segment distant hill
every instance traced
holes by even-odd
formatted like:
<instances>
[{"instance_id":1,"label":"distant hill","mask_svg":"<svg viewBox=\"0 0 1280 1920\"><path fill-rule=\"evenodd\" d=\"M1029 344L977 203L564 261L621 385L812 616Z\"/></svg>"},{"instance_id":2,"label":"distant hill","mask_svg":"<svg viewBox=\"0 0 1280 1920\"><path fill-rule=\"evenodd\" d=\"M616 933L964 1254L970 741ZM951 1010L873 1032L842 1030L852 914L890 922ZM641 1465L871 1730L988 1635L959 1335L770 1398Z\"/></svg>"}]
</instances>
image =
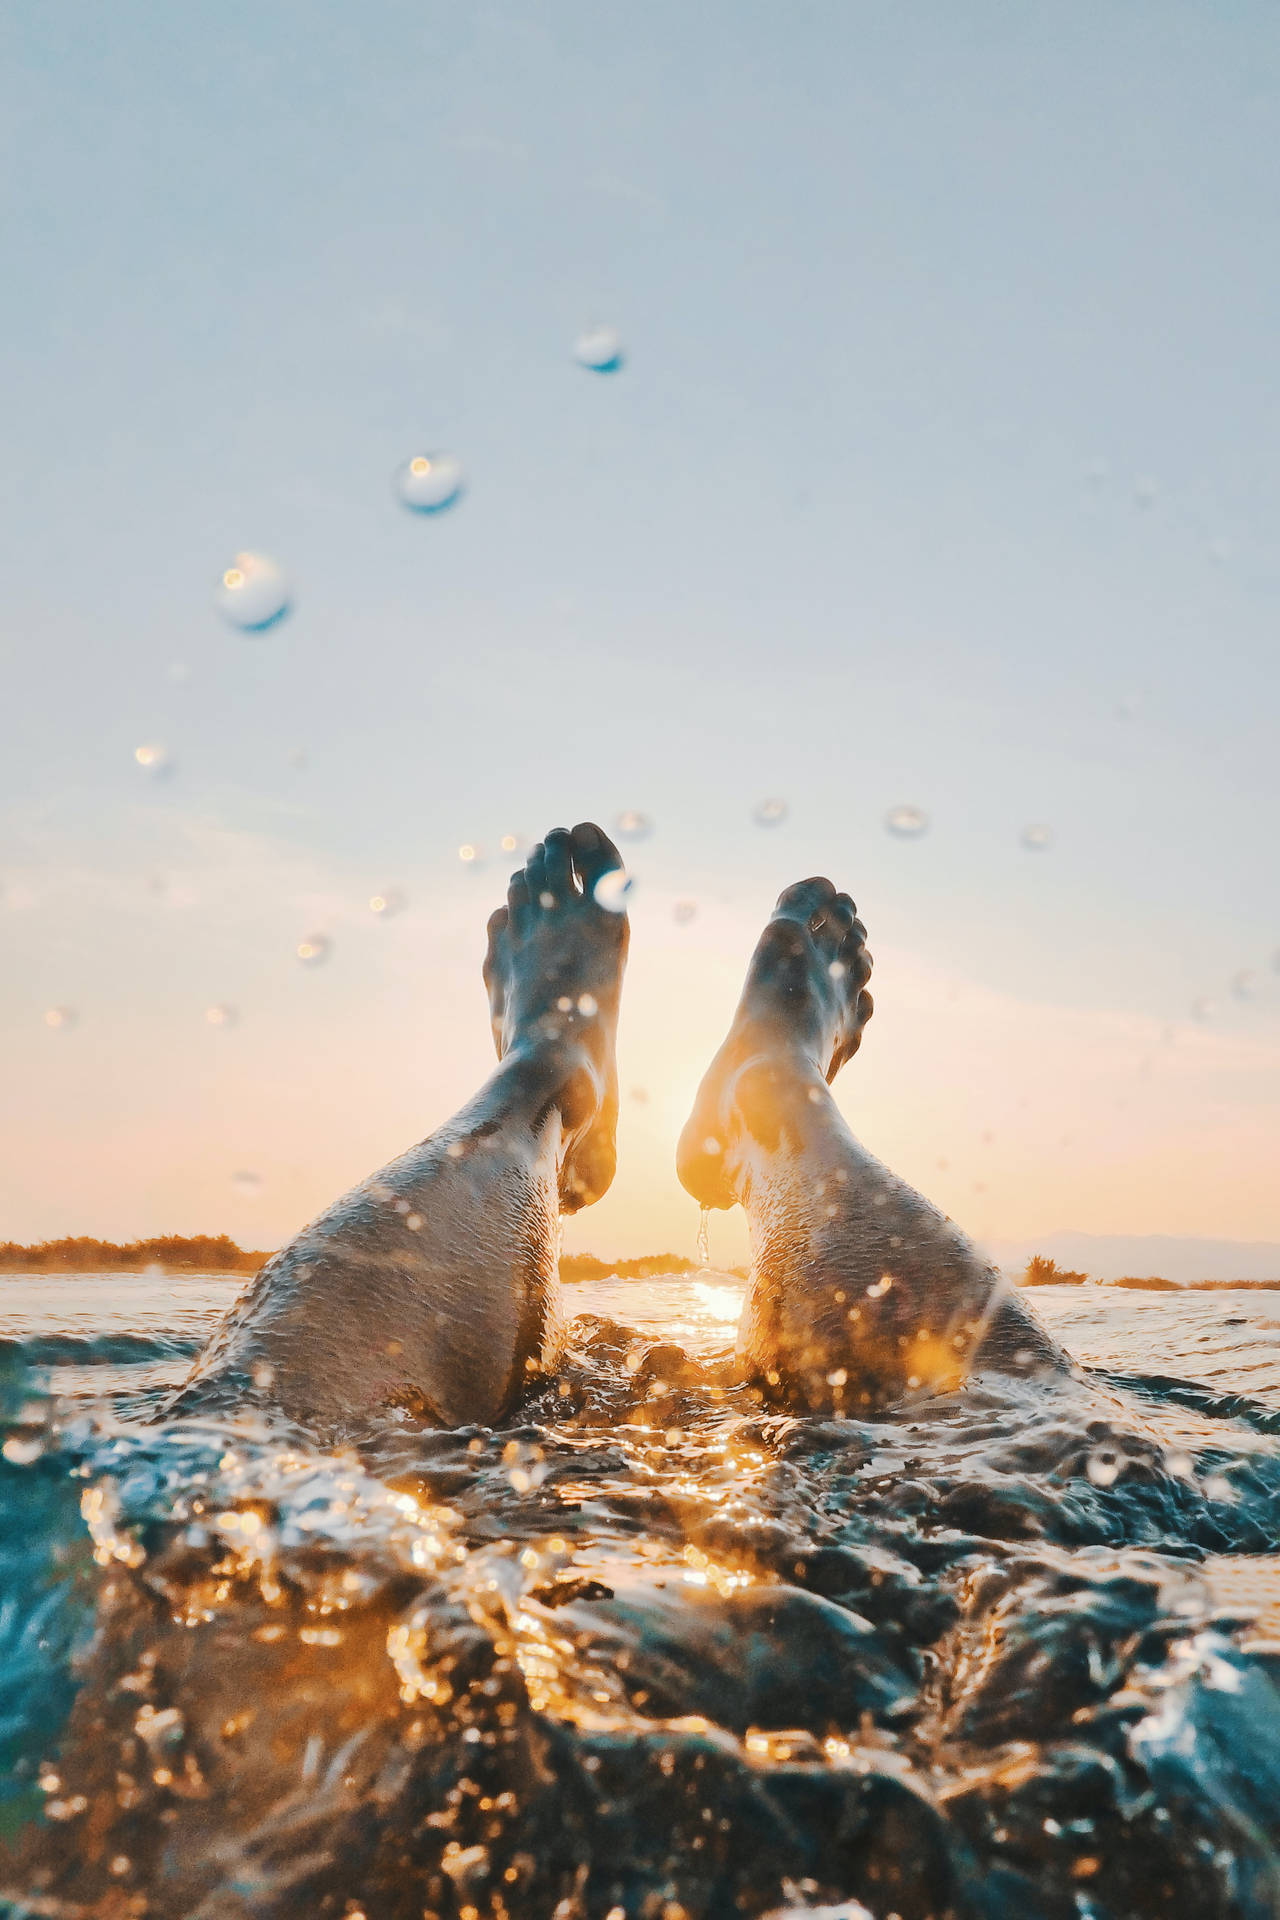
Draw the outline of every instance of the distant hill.
<instances>
[{"instance_id":1,"label":"distant hill","mask_svg":"<svg viewBox=\"0 0 1280 1920\"><path fill-rule=\"evenodd\" d=\"M1183 1286L1205 1281L1222 1284L1232 1281L1280 1281L1280 1242L1231 1240L1158 1235L1098 1235L1064 1229L1024 1239L991 1241L986 1248L1008 1276L1020 1278L1033 1255L1052 1260L1061 1268L1083 1271L1097 1279L1112 1281L1131 1276L1159 1276Z\"/></svg>"}]
</instances>

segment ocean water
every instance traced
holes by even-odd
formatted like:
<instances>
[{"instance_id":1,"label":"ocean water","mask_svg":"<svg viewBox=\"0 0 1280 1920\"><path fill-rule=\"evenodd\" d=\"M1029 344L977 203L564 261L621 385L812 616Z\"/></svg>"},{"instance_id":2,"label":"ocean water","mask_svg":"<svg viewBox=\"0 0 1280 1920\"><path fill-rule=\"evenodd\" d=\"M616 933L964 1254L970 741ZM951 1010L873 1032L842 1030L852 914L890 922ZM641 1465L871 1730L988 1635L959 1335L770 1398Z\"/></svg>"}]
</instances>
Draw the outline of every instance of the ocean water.
<instances>
[{"instance_id":1,"label":"ocean water","mask_svg":"<svg viewBox=\"0 0 1280 1920\"><path fill-rule=\"evenodd\" d=\"M711 1272L669 1281L591 1283L565 1290L575 1319L565 1363L506 1430L425 1431L401 1413L332 1450L258 1420L164 1422L157 1411L241 1282L220 1277L18 1276L0 1282L0 1884L13 1914L441 1920L687 1920L826 1908L883 1919L1280 1915L1280 1294L1038 1288L1031 1301L1085 1370L1068 1384L977 1382L966 1392L857 1419L794 1418L763 1405L728 1365L741 1286Z\"/></svg>"}]
</instances>

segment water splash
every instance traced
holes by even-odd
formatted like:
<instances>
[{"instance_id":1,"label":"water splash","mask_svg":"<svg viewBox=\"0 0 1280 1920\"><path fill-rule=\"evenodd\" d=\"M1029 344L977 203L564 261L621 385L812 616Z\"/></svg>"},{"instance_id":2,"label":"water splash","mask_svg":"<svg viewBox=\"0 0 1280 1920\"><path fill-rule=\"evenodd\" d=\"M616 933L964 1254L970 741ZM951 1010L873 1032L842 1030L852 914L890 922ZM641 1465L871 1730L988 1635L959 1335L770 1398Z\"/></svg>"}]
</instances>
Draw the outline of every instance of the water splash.
<instances>
[{"instance_id":1,"label":"water splash","mask_svg":"<svg viewBox=\"0 0 1280 1920\"><path fill-rule=\"evenodd\" d=\"M697 1234L697 1252L698 1264L701 1269L707 1269L710 1265L709 1227L710 1217L710 1209L703 1205L700 1210L700 1216Z\"/></svg>"}]
</instances>

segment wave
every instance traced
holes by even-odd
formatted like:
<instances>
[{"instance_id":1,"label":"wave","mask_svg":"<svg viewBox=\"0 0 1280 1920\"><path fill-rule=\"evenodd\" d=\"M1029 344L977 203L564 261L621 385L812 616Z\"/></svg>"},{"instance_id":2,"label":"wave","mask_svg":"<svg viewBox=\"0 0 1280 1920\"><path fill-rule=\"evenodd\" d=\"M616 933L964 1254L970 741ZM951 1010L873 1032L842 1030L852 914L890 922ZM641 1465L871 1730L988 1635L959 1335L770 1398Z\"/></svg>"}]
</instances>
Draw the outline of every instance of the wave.
<instances>
[{"instance_id":1,"label":"wave","mask_svg":"<svg viewBox=\"0 0 1280 1920\"><path fill-rule=\"evenodd\" d=\"M122 1331L89 1335L54 1333L0 1337L0 1366L9 1363L34 1368L70 1366L87 1367L154 1364L195 1355L203 1344L202 1335L150 1335Z\"/></svg>"}]
</instances>

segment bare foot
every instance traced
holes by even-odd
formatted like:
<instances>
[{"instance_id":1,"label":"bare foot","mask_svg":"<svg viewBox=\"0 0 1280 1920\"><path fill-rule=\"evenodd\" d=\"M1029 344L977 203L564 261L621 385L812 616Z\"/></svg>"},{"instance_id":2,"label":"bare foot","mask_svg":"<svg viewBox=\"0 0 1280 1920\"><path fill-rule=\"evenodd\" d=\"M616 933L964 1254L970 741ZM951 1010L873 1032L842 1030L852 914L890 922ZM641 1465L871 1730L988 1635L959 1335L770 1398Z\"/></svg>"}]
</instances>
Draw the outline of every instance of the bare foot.
<instances>
[{"instance_id":1,"label":"bare foot","mask_svg":"<svg viewBox=\"0 0 1280 1920\"><path fill-rule=\"evenodd\" d=\"M627 916L600 903L595 892L601 881L624 865L616 847L599 826L582 822L571 831L556 827L532 851L524 869L512 877L506 905L491 916L484 972L498 1057L522 1053L539 1056L560 1088L557 1099L569 1143L562 1163L559 1186L561 1211L572 1212L600 1198L615 1174L618 1097L615 1045L619 998L629 939Z\"/></svg>"},{"instance_id":2,"label":"bare foot","mask_svg":"<svg viewBox=\"0 0 1280 1920\"><path fill-rule=\"evenodd\" d=\"M824 879L813 879L785 891L756 948L731 1030L704 1079L679 1145L676 1165L685 1188L705 1206L744 1205L752 1240L752 1277L738 1333L738 1357L771 1398L796 1408L841 1411L953 1388L973 1371L989 1368L1019 1374L1065 1371L1065 1357L998 1273L952 1222L860 1146L838 1109L827 1085L857 1049L873 1006L864 986L872 968L853 903Z\"/></svg>"},{"instance_id":3,"label":"bare foot","mask_svg":"<svg viewBox=\"0 0 1280 1920\"><path fill-rule=\"evenodd\" d=\"M829 1083L857 1050L874 1005L866 986L872 969L864 928L851 898L824 878L811 878L784 890L754 952L730 1032L704 1077L677 1150L677 1172L684 1187L705 1207L728 1208L740 1197L731 1185L726 1160L739 1101L749 1094L750 1070L780 1055L798 1071L815 1071Z\"/></svg>"}]
</instances>

